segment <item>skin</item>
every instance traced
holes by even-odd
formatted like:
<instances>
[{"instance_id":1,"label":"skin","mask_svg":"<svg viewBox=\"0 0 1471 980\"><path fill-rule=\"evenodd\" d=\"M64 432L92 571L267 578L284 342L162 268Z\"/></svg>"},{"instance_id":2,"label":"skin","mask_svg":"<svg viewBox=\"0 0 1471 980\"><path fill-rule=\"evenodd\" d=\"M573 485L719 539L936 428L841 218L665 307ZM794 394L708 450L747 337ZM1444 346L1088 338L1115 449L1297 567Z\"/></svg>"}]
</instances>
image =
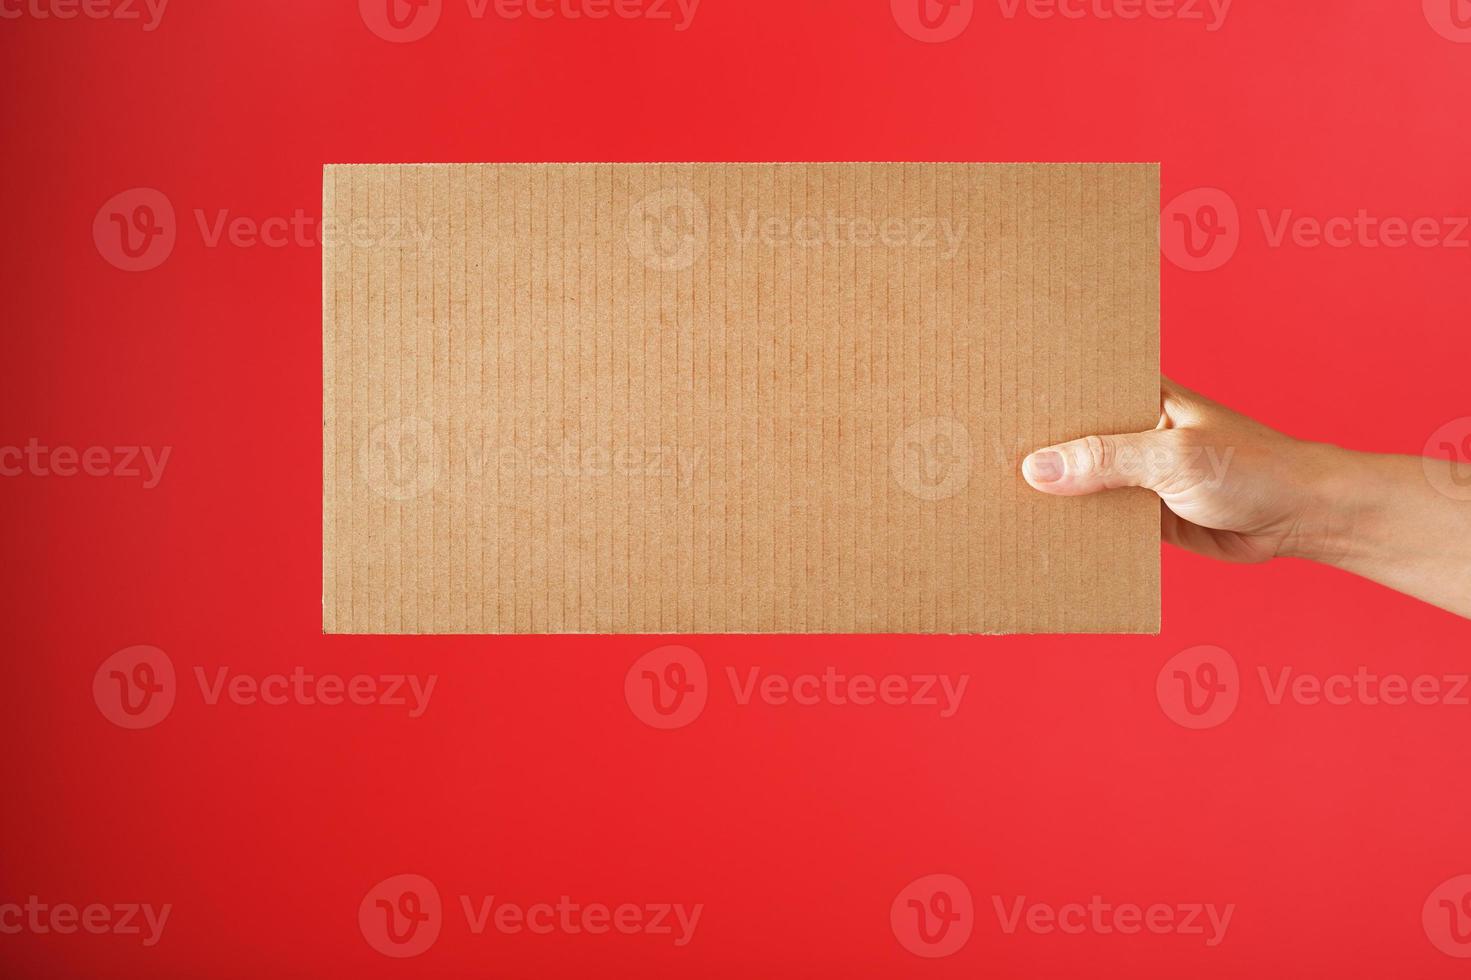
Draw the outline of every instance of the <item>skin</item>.
<instances>
[{"instance_id":1,"label":"skin","mask_svg":"<svg viewBox=\"0 0 1471 980\"><path fill-rule=\"evenodd\" d=\"M1035 490L1069 497L1122 487L1145 487L1160 495L1163 539L1187 550L1223 561L1253 563L1280 557L1303 558L1338 567L1471 619L1471 502L1439 490L1471 481L1471 466L1417 457L1363 453L1292 439L1162 377L1161 418L1151 432L1090 437L1036 451L1023 460L1022 475Z\"/></svg>"}]
</instances>

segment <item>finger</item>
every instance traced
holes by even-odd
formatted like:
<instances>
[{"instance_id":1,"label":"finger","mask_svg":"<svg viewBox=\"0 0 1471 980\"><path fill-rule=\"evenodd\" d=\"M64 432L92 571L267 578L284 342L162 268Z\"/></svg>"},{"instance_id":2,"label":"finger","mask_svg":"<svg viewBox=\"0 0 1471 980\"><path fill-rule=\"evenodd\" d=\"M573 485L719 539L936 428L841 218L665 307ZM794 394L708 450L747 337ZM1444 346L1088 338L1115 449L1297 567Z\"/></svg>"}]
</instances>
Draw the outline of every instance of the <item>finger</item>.
<instances>
[{"instance_id":1,"label":"finger","mask_svg":"<svg viewBox=\"0 0 1471 980\"><path fill-rule=\"evenodd\" d=\"M1206 553L1210 543L1204 534L1204 529L1179 517L1161 500L1161 538L1167 544L1197 553Z\"/></svg>"},{"instance_id":2,"label":"finger","mask_svg":"<svg viewBox=\"0 0 1471 980\"><path fill-rule=\"evenodd\" d=\"M1211 403L1208 399L1161 374L1161 416L1158 428L1173 428L1199 424L1206 409Z\"/></svg>"},{"instance_id":3,"label":"finger","mask_svg":"<svg viewBox=\"0 0 1471 980\"><path fill-rule=\"evenodd\" d=\"M1161 536L1163 541L1187 551L1216 560L1238 563L1257 563L1270 559L1274 553L1253 545L1251 541L1237 533L1200 526L1173 513L1162 501L1161 506Z\"/></svg>"},{"instance_id":4,"label":"finger","mask_svg":"<svg viewBox=\"0 0 1471 980\"><path fill-rule=\"evenodd\" d=\"M1033 488L1049 494L1068 496L1087 494L1122 487L1144 487L1157 490L1165 484L1178 467L1177 443L1172 433L1164 430L1154 430L1149 432L1120 435L1092 436L1036 451L1023 460L1022 474Z\"/></svg>"},{"instance_id":5,"label":"finger","mask_svg":"<svg viewBox=\"0 0 1471 980\"><path fill-rule=\"evenodd\" d=\"M1166 399L1171 398L1182 400L1199 397L1196 393L1181 384L1162 374L1160 379L1162 394Z\"/></svg>"},{"instance_id":6,"label":"finger","mask_svg":"<svg viewBox=\"0 0 1471 980\"><path fill-rule=\"evenodd\" d=\"M1161 538L1166 543L1193 553L1216 559L1224 557L1222 551L1212 531L1185 520L1172 512L1162 501L1161 506Z\"/></svg>"}]
</instances>

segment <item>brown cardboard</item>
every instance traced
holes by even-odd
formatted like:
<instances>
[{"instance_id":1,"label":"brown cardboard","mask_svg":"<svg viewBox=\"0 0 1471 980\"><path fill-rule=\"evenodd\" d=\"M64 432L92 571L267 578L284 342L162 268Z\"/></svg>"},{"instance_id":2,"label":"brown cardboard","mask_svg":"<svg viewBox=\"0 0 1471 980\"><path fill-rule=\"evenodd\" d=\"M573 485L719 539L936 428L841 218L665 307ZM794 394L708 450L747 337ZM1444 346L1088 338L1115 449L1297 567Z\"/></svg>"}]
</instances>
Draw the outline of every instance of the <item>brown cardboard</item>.
<instances>
[{"instance_id":1,"label":"brown cardboard","mask_svg":"<svg viewBox=\"0 0 1471 980\"><path fill-rule=\"evenodd\" d=\"M1018 474L1026 451L1077 436L1152 428L1158 417L1158 168L1154 165L848 164L345 165L324 170L324 630L333 633L1157 632L1159 619L1158 502L1142 490L1063 500L1032 492Z\"/></svg>"}]
</instances>

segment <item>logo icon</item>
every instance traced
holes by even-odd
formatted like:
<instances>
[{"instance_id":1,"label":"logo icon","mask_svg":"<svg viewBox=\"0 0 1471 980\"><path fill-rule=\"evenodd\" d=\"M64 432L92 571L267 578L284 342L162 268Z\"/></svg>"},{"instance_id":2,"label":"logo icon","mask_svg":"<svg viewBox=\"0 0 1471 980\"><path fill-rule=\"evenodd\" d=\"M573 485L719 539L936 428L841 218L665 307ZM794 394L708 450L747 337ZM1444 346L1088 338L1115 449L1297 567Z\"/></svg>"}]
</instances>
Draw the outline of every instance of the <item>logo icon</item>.
<instances>
[{"instance_id":1,"label":"logo icon","mask_svg":"<svg viewBox=\"0 0 1471 980\"><path fill-rule=\"evenodd\" d=\"M441 898L435 885L425 877L414 874L400 874L381 881L366 894L360 905L358 918L361 932L370 946L385 956L404 958L420 955L432 946L439 936L443 920Z\"/></svg>"},{"instance_id":2,"label":"logo icon","mask_svg":"<svg viewBox=\"0 0 1471 980\"><path fill-rule=\"evenodd\" d=\"M1160 235L1162 250L1170 261L1187 271L1204 272L1218 269L1231 259L1239 247L1241 230L1238 209L1233 199L1224 191L1214 188L1197 188L1177 196L1162 210Z\"/></svg>"},{"instance_id":3,"label":"logo icon","mask_svg":"<svg viewBox=\"0 0 1471 980\"><path fill-rule=\"evenodd\" d=\"M630 668L625 677L625 698L633 714L646 724L658 729L670 730L684 727L696 720L703 711L708 698L708 682L706 669L702 657L686 646L670 645L657 648L641 656Z\"/></svg>"},{"instance_id":4,"label":"logo icon","mask_svg":"<svg viewBox=\"0 0 1471 980\"><path fill-rule=\"evenodd\" d=\"M1217 727L1230 718L1238 705L1240 694L1239 670L1233 657L1223 648L1212 646L1197 646L1181 652L1170 659L1158 673L1156 691L1160 707L1170 719L1185 728L1200 730Z\"/></svg>"},{"instance_id":5,"label":"logo icon","mask_svg":"<svg viewBox=\"0 0 1471 980\"><path fill-rule=\"evenodd\" d=\"M1425 15L1432 28L1444 38L1457 43L1471 43L1471 0L1422 0Z\"/></svg>"},{"instance_id":6,"label":"logo icon","mask_svg":"<svg viewBox=\"0 0 1471 980\"><path fill-rule=\"evenodd\" d=\"M974 0L890 0L891 11L895 20L905 33L916 40L928 43L940 43L952 40L960 35L968 26L974 14Z\"/></svg>"},{"instance_id":7,"label":"logo icon","mask_svg":"<svg viewBox=\"0 0 1471 980\"><path fill-rule=\"evenodd\" d=\"M646 196L634 205L629 214L626 232L630 252L649 267L664 272L677 272L689 268L707 244L709 232L708 210L698 196L687 187L661 189Z\"/></svg>"},{"instance_id":8,"label":"logo icon","mask_svg":"<svg viewBox=\"0 0 1471 980\"><path fill-rule=\"evenodd\" d=\"M900 435L891 448L890 467L895 480L907 492L923 501L938 501L954 496L967 486L972 462L972 454L968 430L961 421L946 417L929 417L911 424Z\"/></svg>"},{"instance_id":9,"label":"logo icon","mask_svg":"<svg viewBox=\"0 0 1471 980\"><path fill-rule=\"evenodd\" d=\"M101 256L113 266L128 272L148 271L160 266L170 255L177 240L177 228L174 210L170 201L162 192L152 188L139 187L120 192L102 205L94 219L93 230L94 242Z\"/></svg>"},{"instance_id":10,"label":"logo icon","mask_svg":"<svg viewBox=\"0 0 1471 980\"><path fill-rule=\"evenodd\" d=\"M946 874L932 874L917 879L901 890L892 903L890 917L892 931L901 945L915 955L927 958L937 958L952 955L964 946L974 929L974 904L968 887L957 877Z\"/></svg>"},{"instance_id":11,"label":"logo icon","mask_svg":"<svg viewBox=\"0 0 1471 980\"><path fill-rule=\"evenodd\" d=\"M359 0L359 10L363 21L374 34L387 41L395 43L408 43L417 41L428 35L436 27L442 12L442 0Z\"/></svg>"},{"instance_id":12,"label":"logo icon","mask_svg":"<svg viewBox=\"0 0 1471 980\"><path fill-rule=\"evenodd\" d=\"M1424 452L1427 479L1438 492L1452 499L1460 501L1471 501L1471 417L1464 417L1448 423L1436 431L1427 442ZM1440 466L1438 461L1448 461L1453 464L1449 469Z\"/></svg>"},{"instance_id":13,"label":"logo icon","mask_svg":"<svg viewBox=\"0 0 1471 980\"><path fill-rule=\"evenodd\" d=\"M360 455L360 471L371 487L383 497L398 501L406 501L420 496L433 489L440 475L440 461L433 425L426 420L410 417L389 420L379 425L370 433Z\"/></svg>"},{"instance_id":14,"label":"logo icon","mask_svg":"<svg viewBox=\"0 0 1471 980\"><path fill-rule=\"evenodd\" d=\"M166 718L174 705L177 688L174 668L170 658L160 649L145 644L126 648L111 655L101 664L93 676L93 699L102 715L119 727L136 730L152 727Z\"/></svg>"},{"instance_id":15,"label":"logo icon","mask_svg":"<svg viewBox=\"0 0 1471 980\"><path fill-rule=\"evenodd\" d=\"M1444 954L1458 958L1471 958L1471 874L1455 876L1438 886L1425 901L1422 911L1422 924L1431 943Z\"/></svg>"}]
</instances>

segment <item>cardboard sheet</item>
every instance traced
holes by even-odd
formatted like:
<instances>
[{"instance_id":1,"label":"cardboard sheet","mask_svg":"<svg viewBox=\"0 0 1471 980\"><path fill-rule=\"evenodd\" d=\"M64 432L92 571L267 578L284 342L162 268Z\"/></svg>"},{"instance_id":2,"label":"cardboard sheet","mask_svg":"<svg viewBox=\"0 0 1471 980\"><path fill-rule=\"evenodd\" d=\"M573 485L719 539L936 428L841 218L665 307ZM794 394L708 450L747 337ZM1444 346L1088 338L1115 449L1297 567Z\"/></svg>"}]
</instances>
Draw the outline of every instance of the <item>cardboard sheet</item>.
<instances>
[{"instance_id":1,"label":"cardboard sheet","mask_svg":"<svg viewBox=\"0 0 1471 980\"><path fill-rule=\"evenodd\" d=\"M1018 467L1028 450L1081 435L1149 429L1158 419L1158 168L1154 165L846 164L332 165L324 170L324 630L336 633L1157 632L1159 620L1158 501L1143 490L1059 500L1028 489Z\"/></svg>"}]
</instances>

